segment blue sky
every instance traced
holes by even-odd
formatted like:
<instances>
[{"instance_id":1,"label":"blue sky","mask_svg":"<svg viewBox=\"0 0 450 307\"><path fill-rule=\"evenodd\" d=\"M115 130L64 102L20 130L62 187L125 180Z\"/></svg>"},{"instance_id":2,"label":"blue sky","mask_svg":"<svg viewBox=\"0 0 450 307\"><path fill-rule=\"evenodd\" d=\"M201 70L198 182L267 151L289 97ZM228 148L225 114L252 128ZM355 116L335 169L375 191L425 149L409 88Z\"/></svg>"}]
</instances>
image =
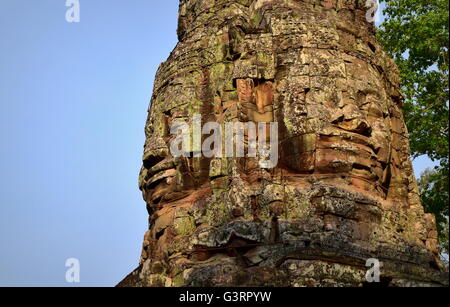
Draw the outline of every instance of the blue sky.
<instances>
[{"instance_id":1,"label":"blue sky","mask_svg":"<svg viewBox=\"0 0 450 307\"><path fill-rule=\"evenodd\" d=\"M81 23L66 23L65 0L0 0L0 127L1 147L0 172L0 286L65 286L66 258L79 258L81 267L81 286L113 286L137 266L143 236L147 226L147 214L137 183L144 141L144 128L155 72L160 62L164 61L176 44L177 0L156 1L142 0L81 0ZM422 158L415 161L417 174L432 164L428 159Z\"/></svg>"}]
</instances>

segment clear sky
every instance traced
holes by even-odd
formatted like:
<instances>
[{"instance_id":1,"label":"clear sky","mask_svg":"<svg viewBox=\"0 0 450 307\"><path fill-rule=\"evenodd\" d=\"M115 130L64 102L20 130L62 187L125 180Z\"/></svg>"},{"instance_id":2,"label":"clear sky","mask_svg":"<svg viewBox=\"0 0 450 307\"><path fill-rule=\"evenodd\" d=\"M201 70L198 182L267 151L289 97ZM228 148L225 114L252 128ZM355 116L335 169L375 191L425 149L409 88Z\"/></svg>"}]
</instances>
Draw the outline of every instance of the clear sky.
<instances>
[{"instance_id":1,"label":"clear sky","mask_svg":"<svg viewBox=\"0 0 450 307\"><path fill-rule=\"evenodd\" d=\"M81 267L81 286L113 286L137 267L143 235L147 227L147 214L137 183L144 141L144 127L155 74L159 63L165 60L176 44L176 31L178 0L153 1L149 0L81 0L81 23L68 23L65 19L66 9L65 0L0 0L0 246L0 286L67 286L65 261L69 258L79 258ZM417 175L432 163L423 157L415 162Z\"/></svg>"}]
</instances>

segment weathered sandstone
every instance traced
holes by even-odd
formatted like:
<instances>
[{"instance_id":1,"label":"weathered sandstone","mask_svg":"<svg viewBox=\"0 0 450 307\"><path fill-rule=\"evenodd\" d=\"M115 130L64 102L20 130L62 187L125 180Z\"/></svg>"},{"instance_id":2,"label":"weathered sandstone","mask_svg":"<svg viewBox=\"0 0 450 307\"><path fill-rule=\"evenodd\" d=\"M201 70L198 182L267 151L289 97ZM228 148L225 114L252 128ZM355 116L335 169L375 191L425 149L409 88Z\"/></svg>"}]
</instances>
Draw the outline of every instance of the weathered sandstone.
<instances>
[{"instance_id":1,"label":"weathered sandstone","mask_svg":"<svg viewBox=\"0 0 450 307\"><path fill-rule=\"evenodd\" d=\"M140 176L140 185L150 216L150 229L145 235L140 266L123 281L119 286L366 286L366 259L376 258L383 262L381 284L387 286L438 286L448 283L440 268L436 227L434 217L424 213L411 163L407 131L402 113L402 95L399 90L399 75L396 65L384 52L374 36L374 26L366 21L366 1L356 0L180 0L178 33L179 43L157 72L147 125L144 161ZM191 121L194 114L201 114L204 122L279 122L280 161L276 169L261 169L255 158L174 158L170 152L170 125L177 120Z\"/></svg>"}]
</instances>

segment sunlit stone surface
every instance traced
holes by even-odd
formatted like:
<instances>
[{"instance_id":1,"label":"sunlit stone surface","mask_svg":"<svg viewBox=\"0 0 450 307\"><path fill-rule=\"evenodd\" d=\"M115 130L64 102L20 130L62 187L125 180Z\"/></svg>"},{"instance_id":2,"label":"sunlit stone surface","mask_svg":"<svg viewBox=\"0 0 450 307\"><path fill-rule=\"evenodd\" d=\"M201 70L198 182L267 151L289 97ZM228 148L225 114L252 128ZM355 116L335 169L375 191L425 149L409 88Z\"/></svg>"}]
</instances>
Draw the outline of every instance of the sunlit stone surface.
<instances>
[{"instance_id":1,"label":"sunlit stone surface","mask_svg":"<svg viewBox=\"0 0 450 307\"><path fill-rule=\"evenodd\" d=\"M158 70L147 124L144 163L140 177L140 186L150 214L150 229L145 236L140 267L123 281L119 286L366 286L367 259L375 258L383 262L381 284L385 286L441 285L447 281L440 268L434 217L423 212L409 154L408 136L402 113L402 96L399 90L399 74L394 62L384 53L375 38L373 25L366 21L366 1L348 0L258 0L180 0L178 45ZM279 122L279 165L273 169L261 169L256 158L173 158L170 153L170 127L177 120L192 121L194 114L201 114L204 122Z\"/></svg>"}]
</instances>

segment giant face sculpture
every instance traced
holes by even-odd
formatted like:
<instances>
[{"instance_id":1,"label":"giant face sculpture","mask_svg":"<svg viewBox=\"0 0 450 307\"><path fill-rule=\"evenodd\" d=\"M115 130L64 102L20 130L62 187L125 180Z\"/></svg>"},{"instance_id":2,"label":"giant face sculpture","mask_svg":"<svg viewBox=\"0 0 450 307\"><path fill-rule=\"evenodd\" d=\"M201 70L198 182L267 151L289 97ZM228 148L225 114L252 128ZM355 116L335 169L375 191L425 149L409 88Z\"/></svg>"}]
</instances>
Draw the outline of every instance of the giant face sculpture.
<instances>
[{"instance_id":1,"label":"giant face sculpture","mask_svg":"<svg viewBox=\"0 0 450 307\"><path fill-rule=\"evenodd\" d=\"M401 286L419 280L426 284L439 284L441 280L437 255L437 236L433 218L423 213L409 157L408 137L403 118L398 73L393 61L386 56L375 39L373 26L366 21L365 1L268 0L264 1L198 0L182 0L180 4L179 43L168 59L158 70L146 130L147 138L140 184L150 215L150 229L145 236L141 267L124 281L123 285L177 286L334 285L347 286L364 285L366 272L365 261L372 257L385 262L383 282ZM182 120L193 125L194 115L202 115L203 124L211 120L222 124L229 122L279 123L279 164L273 169L261 169L257 158L209 158L194 155L199 152L198 144L190 147L191 157L173 157L169 147L175 136L170 133L172 124ZM245 144L248 152L249 135L246 131Z\"/></svg>"}]
</instances>

